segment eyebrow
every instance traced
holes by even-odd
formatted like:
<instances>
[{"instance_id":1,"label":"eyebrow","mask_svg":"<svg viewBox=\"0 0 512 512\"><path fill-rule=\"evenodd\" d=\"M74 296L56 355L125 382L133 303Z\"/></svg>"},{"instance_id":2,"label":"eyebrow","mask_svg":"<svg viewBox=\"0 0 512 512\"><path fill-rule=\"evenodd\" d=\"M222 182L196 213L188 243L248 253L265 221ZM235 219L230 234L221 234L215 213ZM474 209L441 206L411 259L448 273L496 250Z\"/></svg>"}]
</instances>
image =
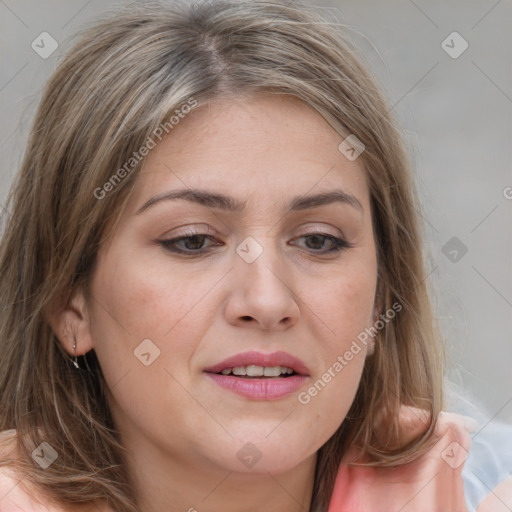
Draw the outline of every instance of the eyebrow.
<instances>
[{"instance_id":1,"label":"eyebrow","mask_svg":"<svg viewBox=\"0 0 512 512\"><path fill-rule=\"evenodd\" d=\"M181 189L162 193L157 195L146 201L136 213L138 215L158 203L170 200L184 200L204 206L236 213L242 213L246 209L247 201L241 201L221 193L217 193L199 189ZM359 200L354 196L340 189L308 196L298 196L292 199L290 206L290 211L299 211L334 203L340 203L348 205L363 212L363 208Z\"/></svg>"}]
</instances>

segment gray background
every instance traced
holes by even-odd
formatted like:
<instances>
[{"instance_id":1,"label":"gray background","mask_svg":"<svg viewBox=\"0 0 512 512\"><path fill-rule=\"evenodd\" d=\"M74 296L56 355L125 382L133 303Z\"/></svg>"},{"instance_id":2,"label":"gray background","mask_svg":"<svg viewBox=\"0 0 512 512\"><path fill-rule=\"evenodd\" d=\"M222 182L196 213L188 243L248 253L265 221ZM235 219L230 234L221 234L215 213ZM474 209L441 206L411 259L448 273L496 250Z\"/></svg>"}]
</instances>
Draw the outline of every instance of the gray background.
<instances>
[{"instance_id":1,"label":"gray background","mask_svg":"<svg viewBox=\"0 0 512 512\"><path fill-rule=\"evenodd\" d=\"M417 184L425 211L429 281L435 293L435 306L448 347L451 378L484 405L490 417L512 422L512 187L512 128L512 2L508 0L449 1L403 0L380 1L376 0L325 1L316 2L350 27L350 32L383 86L401 122L415 168ZM67 44L65 39L110 6L128 3L93 0L0 0L0 112L0 207L4 204L8 188L19 163L42 87ZM41 58L31 47L31 43L45 30L59 43L58 49L47 59ZM469 43L468 49L457 58L449 57L441 43L455 30ZM459 41L448 38L447 43L455 52L462 47ZM461 257L464 245L468 252Z\"/></svg>"}]
</instances>

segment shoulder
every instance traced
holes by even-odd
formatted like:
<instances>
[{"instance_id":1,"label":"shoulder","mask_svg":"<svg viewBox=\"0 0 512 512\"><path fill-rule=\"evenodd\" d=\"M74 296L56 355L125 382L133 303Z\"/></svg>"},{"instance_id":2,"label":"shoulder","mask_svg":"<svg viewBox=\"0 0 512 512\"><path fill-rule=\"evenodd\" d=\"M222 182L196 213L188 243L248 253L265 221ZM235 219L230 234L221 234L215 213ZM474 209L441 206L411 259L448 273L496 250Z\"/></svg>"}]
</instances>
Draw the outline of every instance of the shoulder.
<instances>
[{"instance_id":1,"label":"shoulder","mask_svg":"<svg viewBox=\"0 0 512 512\"><path fill-rule=\"evenodd\" d=\"M12 464L5 464L6 462L14 460L18 457L18 453L15 430L9 430L0 432L0 512L85 512L91 510L91 504L86 507L82 506L68 506L70 505L59 506L45 496L43 492L35 489L32 485L27 485L22 476L17 473ZM97 512L111 512L109 508L97 506L94 510Z\"/></svg>"},{"instance_id":2,"label":"shoulder","mask_svg":"<svg viewBox=\"0 0 512 512\"><path fill-rule=\"evenodd\" d=\"M402 405L399 410L396 419L386 415L385 411L381 411L376 420L376 425L377 429L387 441L387 446L393 449L397 449L408 444L414 439L426 432L430 425L431 421L431 415L429 411L412 406ZM476 423L469 417L451 412L441 411L436 419L433 437L438 443L449 439L453 441L456 440L467 450L471 443L470 433L476 428ZM390 438L388 432L392 433Z\"/></svg>"},{"instance_id":3,"label":"shoulder","mask_svg":"<svg viewBox=\"0 0 512 512\"><path fill-rule=\"evenodd\" d=\"M356 510L360 512L372 512L376 510L401 510L401 512L431 512L435 510L447 510L460 511L465 510L463 482L461 474L471 443L470 431L473 426L467 418L456 414L443 412L438 416L434 433L434 442L431 447L414 461L396 466L367 466L358 464L366 462L365 457L361 459L356 451L349 450L340 466L332 498L330 512L346 512ZM425 431L429 424L430 417L427 411L404 406L400 412L399 421L399 437L401 442L406 442Z\"/></svg>"},{"instance_id":4,"label":"shoulder","mask_svg":"<svg viewBox=\"0 0 512 512\"><path fill-rule=\"evenodd\" d=\"M8 464L9 461L14 461L19 456L16 441L16 430L0 431L0 512L61 512L60 510L45 504L43 499L37 497L38 493L29 491L23 481L23 478L17 474L12 464Z\"/></svg>"},{"instance_id":5,"label":"shoulder","mask_svg":"<svg viewBox=\"0 0 512 512\"><path fill-rule=\"evenodd\" d=\"M6 463L17 458L18 454L16 444L16 432L11 430L0 432L0 512L21 511L35 511L43 510L39 504L39 508L32 501L25 490L22 489L21 483L22 479L16 473L11 465Z\"/></svg>"},{"instance_id":6,"label":"shoulder","mask_svg":"<svg viewBox=\"0 0 512 512\"><path fill-rule=\"evenodd\" d=\"M339 469L329 512L346 512L354 510L361 512L371 512L382 509L406 512L430 512L434 510L462 510L470 512L512 512L512 426L507 425L487 424L479 427L478 422L467 416L451 412L443 412L437 417L433 445L412 463L391 467L360 466L356 462L366 462L357 457L358 453L351 449L343 459ZM404 406L400 412L400 440L407 441L425 430L429 423L429 416L426 411Z\"/></svg>"}]
</instances>

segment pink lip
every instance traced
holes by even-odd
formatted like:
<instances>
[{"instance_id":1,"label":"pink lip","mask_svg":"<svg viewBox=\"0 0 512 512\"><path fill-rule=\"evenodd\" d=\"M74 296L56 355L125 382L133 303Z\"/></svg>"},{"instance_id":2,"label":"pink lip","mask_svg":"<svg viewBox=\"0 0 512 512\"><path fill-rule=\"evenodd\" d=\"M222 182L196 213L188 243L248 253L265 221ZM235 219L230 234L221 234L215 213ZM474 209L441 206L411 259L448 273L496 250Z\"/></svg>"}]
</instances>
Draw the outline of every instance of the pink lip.
<instances>
[{"instance_id":1,"label":"pink lip","mask_svg":"<svg viewBox=\"0 0 512 512\"><path fill-rule=\"evenodd\" d=\"M220 386L237 394L253 400L276 400L297 391L304 383L309 375L309 370L301 360L284 352L276 352L268 354L252 351L236 355L205 369L206 374ZM277 378L247 378L230 375L218 375L223 369L251 365L268 367L281 366L293 369L295 374L287 377Z\"/></svg>"},{"instance_id":2,"label":"pink lip","mask_svg":"<svg viewBox=\"0 0 512 512\"><path fill-rule=\"evenodd\" d=\"M304 375L293 375L281 378L254 378L248 379L231 375L220 375L216 373L207 373L205 374L222 387L244 397L254 400L275 400L295 392L304 384L308 377Z\"/></svg>"}]
</instances>

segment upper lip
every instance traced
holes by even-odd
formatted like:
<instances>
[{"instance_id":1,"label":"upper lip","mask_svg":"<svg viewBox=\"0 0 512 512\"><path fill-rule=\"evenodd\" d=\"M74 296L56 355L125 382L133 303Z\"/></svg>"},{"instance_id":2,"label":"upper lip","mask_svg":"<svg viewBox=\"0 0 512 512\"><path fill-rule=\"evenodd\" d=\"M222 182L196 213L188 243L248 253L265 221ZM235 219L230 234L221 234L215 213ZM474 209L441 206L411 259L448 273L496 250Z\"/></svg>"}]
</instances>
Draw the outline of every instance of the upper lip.
<instances>
[{"instance_id":1,"label":"upper lip","mask_svg":"<svg viewBox=\"0 0 512 512\"><path fill-rule=\"evenodd\" d=\"M205 369L204 371L210 373L218 373L225 369L230 368L252 365L266 367L275 367L279 366L293 369L298 374L305 375L309 375L309 371L304 362L292 355L282 351L275 352L267 354L255 351L248 351L230 357L220 362Z\"/></svg>"}]
</instances>

